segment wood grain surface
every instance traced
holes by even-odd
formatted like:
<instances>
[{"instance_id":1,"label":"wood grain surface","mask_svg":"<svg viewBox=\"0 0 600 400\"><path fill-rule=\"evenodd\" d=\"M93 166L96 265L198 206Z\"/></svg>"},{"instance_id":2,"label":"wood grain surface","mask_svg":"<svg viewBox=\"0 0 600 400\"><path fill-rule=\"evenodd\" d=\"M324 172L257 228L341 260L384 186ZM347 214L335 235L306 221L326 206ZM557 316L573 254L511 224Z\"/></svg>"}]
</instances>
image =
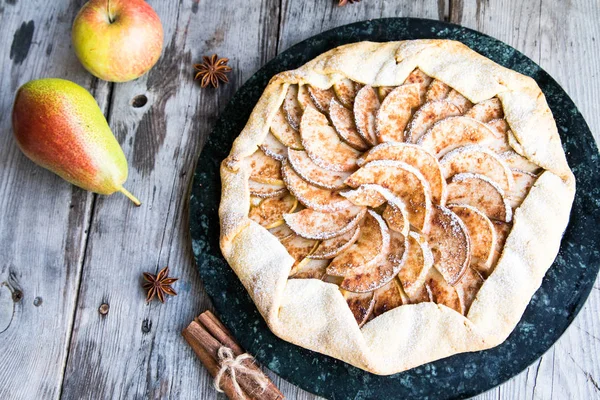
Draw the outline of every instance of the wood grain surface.
<instances>
[{"instance_id":1,"label":"wood grain surface","mask_svg":"<svg viewBox=\"0 0 600 400\"><path fill-rule=\"evenodd\" d=\"M598 141L600 133L600 5L597 0L425 0L399 1L367 0L340 8L331 0L177 1L148 0L161 17L165 31L165 49L159 62L149 74L132 82L117 85L96 80L81 67L71 47L70 26L84 0L0 0L0 239L0 399L143 399L220 399L209 377L179 333L202 310L210 308L191 254L187 217L187 195L196 158L218 115L239 86L276 54L307 37L343 24L380 17L417 17L447 20L484 32L519 49L547 70L573 98ZM139 210L119 194L109 197L88 194L33 164L19 151L11 134L10 114L16 88L31 79L50 76L70 79L89 89L101 106L130 163L130 176L126 186L144 202ZM600 285L598 281L581 313L557 344L523 373L477 399L600 399ZM216 89L201 89L193 81L193 63L213 52L228 58L233 69L229 84ZM167 264L179 279L175 287L179 294L164 305L156 302L146 305L140 283L141 272L158 270ZM287 398L311 400L318 398L268 372ZM147 96L147 105L136 108L132 102L136 96ZM105 303L110 309L105 316L97 310Z\"/></svg>"}]
</instances>

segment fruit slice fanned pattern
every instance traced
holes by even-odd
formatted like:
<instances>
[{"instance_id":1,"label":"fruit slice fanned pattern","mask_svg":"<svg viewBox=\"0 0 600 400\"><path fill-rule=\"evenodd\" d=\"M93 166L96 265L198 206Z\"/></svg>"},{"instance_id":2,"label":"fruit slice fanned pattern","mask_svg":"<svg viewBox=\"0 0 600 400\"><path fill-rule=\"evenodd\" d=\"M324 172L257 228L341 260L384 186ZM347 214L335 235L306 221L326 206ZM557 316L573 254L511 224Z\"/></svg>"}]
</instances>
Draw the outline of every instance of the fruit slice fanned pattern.
<instances>
[{"instance_id":1,"label":"fruit slice fanned pattern","mask_svg":"<svg viewBox=\"0 0 600 400\"><path fill-rule=\"evenodd\" d=\"M290 85L282 104L271 122L270 130L257 152L248 158L251 201L249 217L275 235L295 260L290 272L290 279L319 279L338 286L359 326L397 307L424 302L435 302L466 315L479 290L494 269L512 227L512 216L534 185L541 168L512 149L509 144L510 128L505 119L501 102L493 98L474 104L450 86L415 69L398 87L370 87L344 77L325 90L305 84Z\"/></svg>"}]
</instances>

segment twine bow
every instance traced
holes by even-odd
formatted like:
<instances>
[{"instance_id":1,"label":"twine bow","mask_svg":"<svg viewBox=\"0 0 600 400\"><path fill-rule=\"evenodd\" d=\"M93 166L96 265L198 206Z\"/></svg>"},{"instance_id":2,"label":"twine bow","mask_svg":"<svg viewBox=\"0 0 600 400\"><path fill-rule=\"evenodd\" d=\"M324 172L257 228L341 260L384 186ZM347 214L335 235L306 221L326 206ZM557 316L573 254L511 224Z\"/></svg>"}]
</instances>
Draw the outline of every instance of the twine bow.
<instances>
[{"instance_id":1,"label":"twine bow","mask_svg":"<svg viewBox=\"0 0 600 400\"><path fill-rule=\"evenodd\" d=\"M266 376L259 371L250 368L244 365L244 361L253 358L247 352L236 357L231 349L222 345L218 350L217 354L220 368L214 379L213 385L218 392L224 392L220 387L223 376L228 370L231 377L232 383L236 392L240 398L244 398L244 392L237 381L236 374L244 374L252 378L263 391L267 388L269 380Z\"/></svg>"}]
</instances>

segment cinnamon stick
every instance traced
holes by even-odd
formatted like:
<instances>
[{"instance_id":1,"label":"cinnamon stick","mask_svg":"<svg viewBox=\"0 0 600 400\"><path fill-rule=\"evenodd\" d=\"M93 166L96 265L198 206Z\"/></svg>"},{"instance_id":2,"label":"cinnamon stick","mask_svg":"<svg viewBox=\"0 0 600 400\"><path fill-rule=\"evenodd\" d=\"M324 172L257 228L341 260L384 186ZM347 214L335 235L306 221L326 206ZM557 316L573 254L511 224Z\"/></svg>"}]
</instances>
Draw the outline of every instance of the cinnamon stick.
<instances>
[{"instance_id":1,"label":"cinnamon stick","mask_svg":"<svg viewBox=\"0 0 600 400\"><path fill-rule=\"evenodd\" d=\"M196 318L206 329L209 333L225 346L232 349L236 357L245 352L239 344L235 340L229 331L213 313L207 310ZM259 372L268 380L268 385L264 390L257 384L255 380L242 379L238 379L239 384L252 399L261 400L279 400L285 397L267 376L260 369L257 364L249 360L244 362L245 366Z\"/></svg>"},{"instance_id":2,"label":"cinnamon stick","mask_svg":"<svg viewBox=\"0 0 600 400\"><path fill-rule=\"evenodd\" d=\"M192 347L205 366L213 377L218 373L220 366L218 351L223 346L231 349L235 357L245 353L241 346L237 343L225 326L210 311L206 311L196 318L182 333L184 337ZM264 391L255 379L245 374L236 374L236 381L245 393L244 399L259 400L283 400L284 396L273 383L252 360L245 360L242 365L262 374L269 383ZM224 376L221 382L221 387L230 399L241 400L235 391L231 376L228 371Z\"/></svg>"},{"instance_id":3,"label":"cinnamon stick","mask_svg":"<svg viewBox=\"0 0 600 400\"><path fill-rule=\"evenodd\" d=\"M213 336L220 342L224 345L232 349L236 356L238 356L244 352L242 348L234 341L229 332L225 330L226 328L216 318L210 311L207 311L198 316L198 320L209 332Z\"/></svg>"},{"instance_id":4,"label":"cinnamon stick","mask_svg":"<svg viewBox=\"0 0 600 400\"><path fill-rule=\"evenodd\" d=\"M188 327L181 333L213 378L216 376L220 368L215 356L211 355L203 346L202 344L205 337L203 328L196 321L192 321ZM234 388L233 383L229 374L224 374L220 386L230 400L250 400L247 396L239 396Z\"/></svg>"}]
</instances>

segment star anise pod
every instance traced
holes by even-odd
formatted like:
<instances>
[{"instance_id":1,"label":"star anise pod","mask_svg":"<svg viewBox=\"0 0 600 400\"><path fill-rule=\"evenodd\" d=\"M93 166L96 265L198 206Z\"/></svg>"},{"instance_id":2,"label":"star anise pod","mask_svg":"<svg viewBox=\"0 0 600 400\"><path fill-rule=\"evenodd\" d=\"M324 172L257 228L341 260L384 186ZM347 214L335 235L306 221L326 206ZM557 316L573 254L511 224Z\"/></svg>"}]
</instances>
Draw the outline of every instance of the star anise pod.
<instances>
[{"instance_id":1,"label":"star anise pod","mask_svg":"<svg viewBox=\"0 0 600 400\"><path fill-rule=\"evenodd\" d=\"M157 275L151 274L146 272L142 274L145 281L142 286L147 292L146 302L149 302L156 296L163 304L165 300L165 294L175 296L177 295L170 285L179 279L177 278L168 278L169 270L168 266L159 271Z\"/></svg>"},{"instance_id":2,"label":"star anise pod","mask_svg":"<svg viewBox=\"0 0 600 400\"><path fill-rule=\"evenodd\" d=\"M344 6L348 4L351 4L360 2L360 0L339 0L338 5L339 6Z\"/></svg>"},{"instance_id":3,"label":"star anise pod","mask_svg":"<svg viewBox=\"0 0 600 400\"><path fill-rule=\"evenodd\" d=\"M215 54L210 57L203 56L203 63L194 65L194 67L197 72L194 79L201 79L201 87L204 88L210 84L217 89L220 80L221 81L228 84L228 77L225 75L233 69L227 65L229 58L220 58Z\"/></svg>"}]
</instances>

